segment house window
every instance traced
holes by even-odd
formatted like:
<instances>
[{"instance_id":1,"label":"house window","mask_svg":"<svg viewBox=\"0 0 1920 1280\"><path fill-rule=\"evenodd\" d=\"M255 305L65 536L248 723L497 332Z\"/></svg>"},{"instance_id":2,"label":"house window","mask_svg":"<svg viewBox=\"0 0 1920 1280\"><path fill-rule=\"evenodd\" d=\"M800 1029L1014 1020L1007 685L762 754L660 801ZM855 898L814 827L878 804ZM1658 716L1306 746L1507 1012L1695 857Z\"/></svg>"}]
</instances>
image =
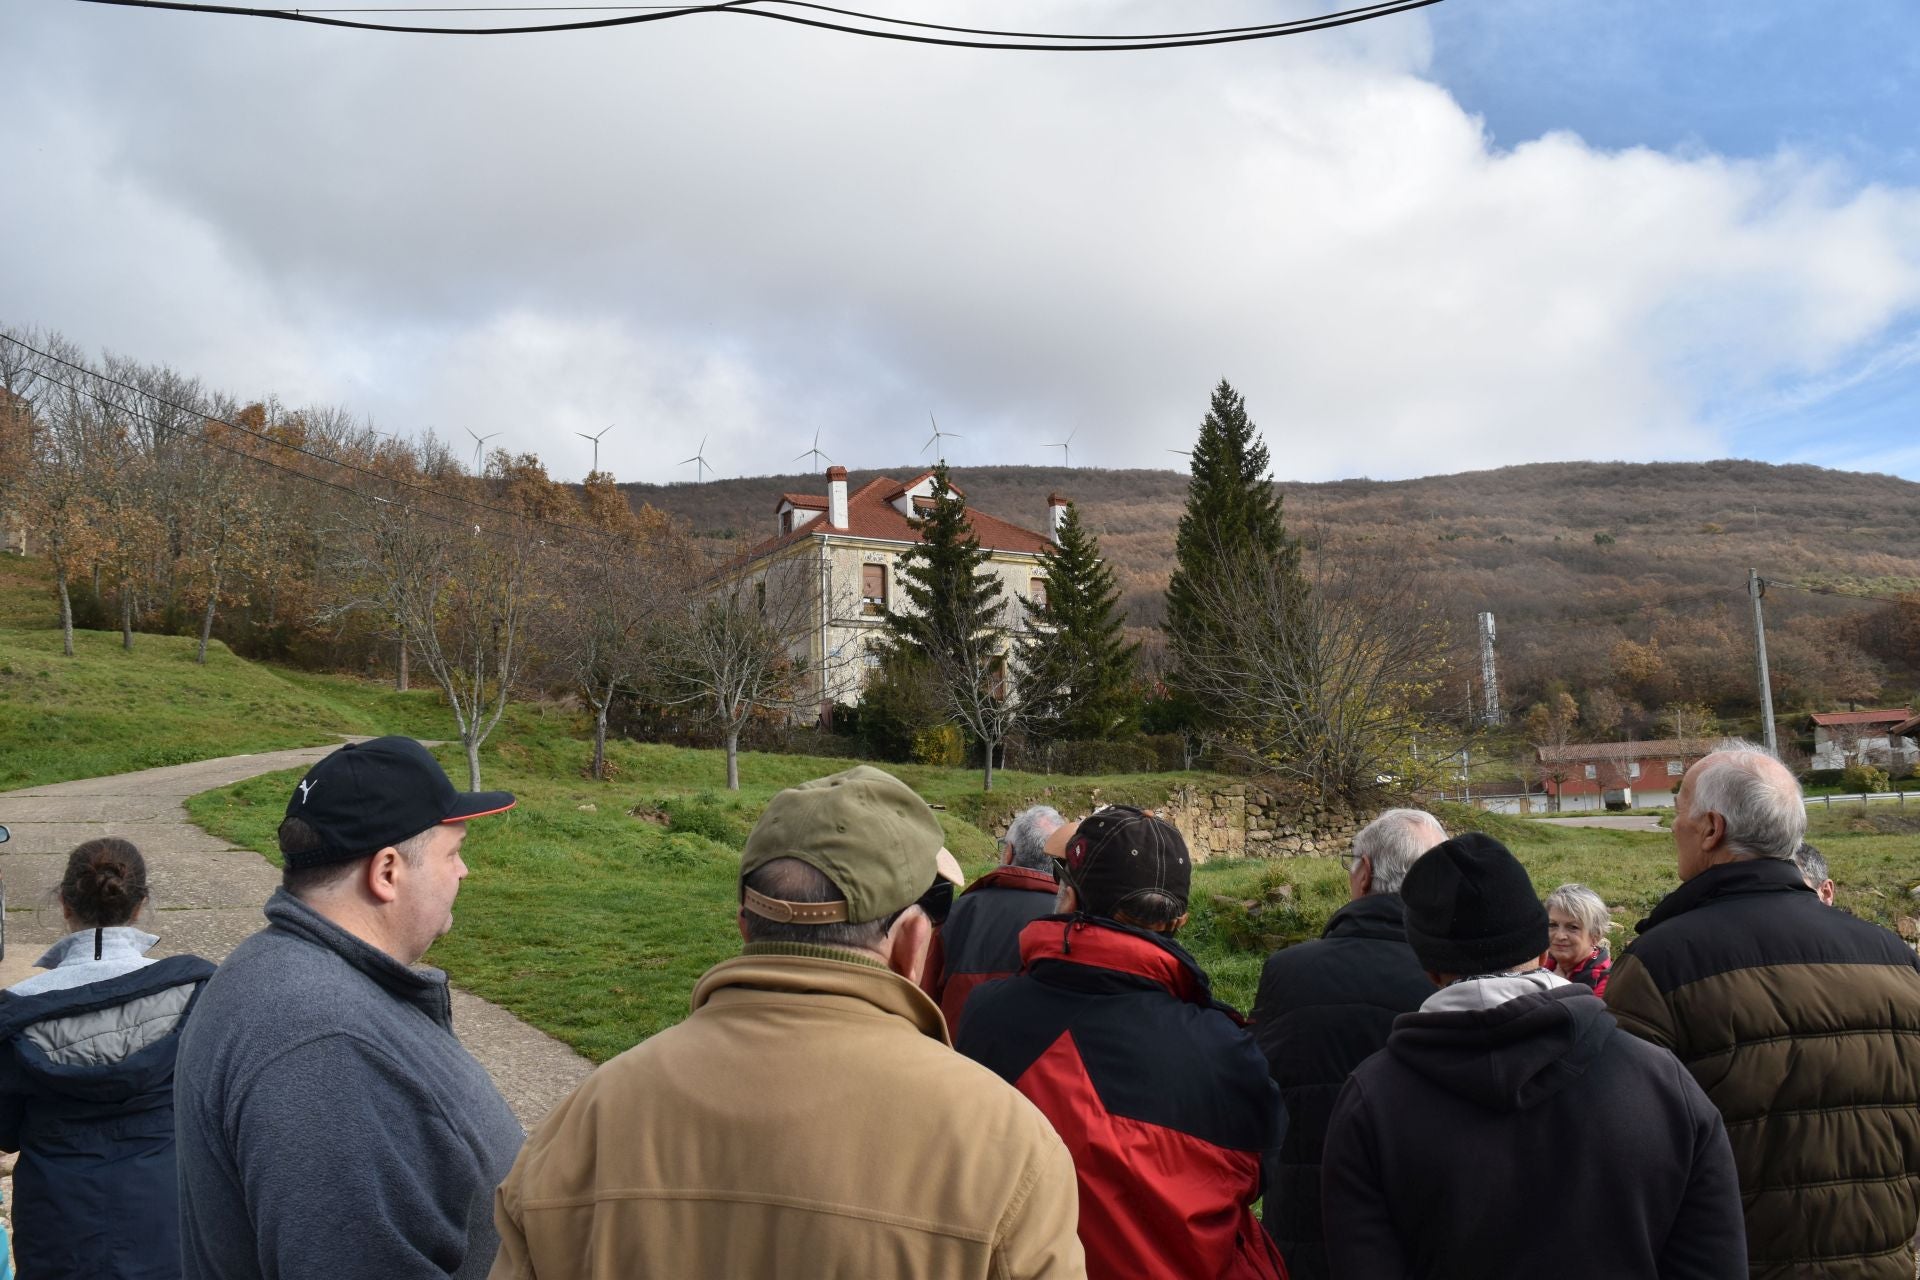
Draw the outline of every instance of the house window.
<instances>
[{"instance_id":1,"label":"house window","mask_svg":"<svg viewBox=\"0 0 1920 1280\"><path fill-rule=\"evenodd\" d=\"M1036 608L1045 608L1047 604L1046 579L1040 576L1034 576L1029 578L1029 599Z\"/></svg>"},{"instance_id":2,"label":"house window","mask_svg":"<svg viewBox=\"0 0 1920 1280\"><path fill-rule=\"evenodd\" d=\"M1641 773L1641 764L1637 761L1633 761L1628 763L1628 774L1629 778L1636 779L1640 777Z\"/></svg>"},{"instance_id":3,"label":"house window","mask_svg":"<svg viewBox=\"0 0 1920 1280\"><path fill-rule=\"evenodd\" d=\"M1597 778L1597 767L1592 764L1588 764L1583 767L1584 777L1587 779L1592 780Z\"/></svg>"},{"instance_id":4,"label":"house window","mask_svg":"<svg viewBox=\"0 0 1920 1280\"><path fill-rule=\"evenodd\" d=\"M996 701L1004 701L1008 695L1007 662L1005 656L998 656L993 659L989 670L988 689L990 697Z\"/></svg>"},{"instance_id":5,"label":"house window","mask_svg":"<svg viewBox=\"0 0 1920 1280\"><path fill-rule=\"evenodd\" d=\"M878 564L867 564L862 566L862 613L867 616L881 616L887 612L887 566Z\"/></svg>"},{"instance_id":6,"label":"house window","mask_svg":"<svg viewBox=\"0 0 1920 1280\"><path fill-rule=\"evenodd\" d=\"M880 668L883 660L880 652L873 650L867 650L863 656L864 665L870 670L876 670Z\"/></svg>"},{"instance_id":7,"label":"house window","mask_svg":"<svg viewBox=\"0 0 1920 1280\"><path fill-rule=\"evenodd\" d=\"M791 510L781 513L780 532L784 534L791 532L794 526L794 514Z\"/></svg>"},{"instance_id":8,"label":"house window","mask_svg":"<svg viewBox=\"0 0 1920 1280\"><path fill-rule=\"evenodd\" d=\"M764 579L756 583L755 590L755 601L758 612L763 615L766 613L767 601L767 587Z\"/></svg>"},{"instance_id":9,"label":"house window","mask_svg":"<svg viewBox=\"0 0 1920 1280\"><path fill-rule=\"evenodd\" d=\"M1666 764L1666 772L1669 777L1680 777L1684 775L1685 771L1684 763L1679 760L1668 760Z\"/></svg>"}]
</instances>

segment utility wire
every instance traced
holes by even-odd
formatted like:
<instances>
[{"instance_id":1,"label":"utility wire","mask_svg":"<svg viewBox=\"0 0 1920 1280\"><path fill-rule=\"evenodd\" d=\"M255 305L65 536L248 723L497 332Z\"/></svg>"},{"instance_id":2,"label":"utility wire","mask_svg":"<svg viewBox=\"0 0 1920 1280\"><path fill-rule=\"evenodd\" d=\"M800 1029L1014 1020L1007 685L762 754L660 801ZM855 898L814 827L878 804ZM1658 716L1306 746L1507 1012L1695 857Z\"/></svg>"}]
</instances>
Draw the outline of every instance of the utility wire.
<instances>
[{"instance_id":1,"label":"utility wire","mask_svg":"<svg viewBox=\"0 0 1920 1280\"><path fill-rule=\"evenodd\" d=\"M1870 593L1851 591L1830 587L1813 586L1762 577L1763 586L1777 587L1821 595L1864 600L1897 605L1916 603L1913 598L1889 597Z\"/></svg>"},{"instance_id":2,"label":"utility wire","mask_svg":"<svg viewBox=\"0 0 1920 1280\"><path fill-rule=\"evenodd\" d=\"M605 536L606 531L589 526L527 515L515 510L392 475L288 441L206 412L203 408L182 403L48 352L2 331L0 339L86 377L116 387L191 416L220 424L271 447L287 450L310 459L429 497L459 503L474 509L572 533ZM229 447L104 396L81 385L46 375L49 382L90 398L107 409L125 412L151 425L255 461L286 474L303 478L372 502L377 499L361 490L276 463L265 457Z\"/></svg>"},{"instance_id":3,"label":"utility wire","mask_svg":"<svg viewBox=\"0 0 1920 1280\"><path fill-rule=\"evenodd\" d=\"M738 0L567 22L499 27L403 25L326 16L335 12L367 12L380 10L304 10L201 3L196 0L78 0L110 6L263 18L390 33L475 36L532 34L628 26L708 13L753 17L864 37L938 46L1003 51L1110 52L1195 47L1283 37L1348 25L1433 5L1441 0L1392 0L1311 17L1248 27L1128 36L1003 32L926 23L811 3L807 0ZM869 26L860 26L746 6L761 3L783 4L895 27L954 33L946 36L921 35ZM418 10L422 12L529 12L533 6L472 6ZM1005 39L963 39L958 36L1009 37ZM405 8L385 12L414 12Z\"/></svg>"}]
</instances>

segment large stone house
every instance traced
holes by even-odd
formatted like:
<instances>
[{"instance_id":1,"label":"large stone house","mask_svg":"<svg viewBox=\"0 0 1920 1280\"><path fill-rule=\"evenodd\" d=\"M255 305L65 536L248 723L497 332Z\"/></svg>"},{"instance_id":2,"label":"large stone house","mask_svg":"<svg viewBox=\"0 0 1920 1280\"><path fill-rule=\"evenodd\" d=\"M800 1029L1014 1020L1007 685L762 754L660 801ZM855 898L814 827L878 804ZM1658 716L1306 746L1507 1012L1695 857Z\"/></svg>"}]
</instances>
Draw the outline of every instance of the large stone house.
<instances>
[{"instance_id":1,"label":"large stone house","mask_svg":"<svg viewBox=\"0 0 1920 1280\"><path fill-rule=\"evenodd\" d=\"M879 665L885 614L904 605L897 578L900 557L921 541L920 519L932 502L933 474L930 470L905 481L879 476L850 493L846 469L835 465L827 470L825 494L784 493L776 504L777 533L748 551L728 575L735 588L791 598L796 607L782 610L791 621L793 655L805 663L811 703L825 719L834 704L854 702L870 671ZM989 554L988 567L999 576L1008 600L1008 628L1018 625L1017 599L1043 601L1045 588L1043 553L1057 538L1068 500L1050 494L1046 535L968 506L966 516L973 535ZM956 484L952 491L964 501L964 491Z\"/></svg>"}]
</instances>

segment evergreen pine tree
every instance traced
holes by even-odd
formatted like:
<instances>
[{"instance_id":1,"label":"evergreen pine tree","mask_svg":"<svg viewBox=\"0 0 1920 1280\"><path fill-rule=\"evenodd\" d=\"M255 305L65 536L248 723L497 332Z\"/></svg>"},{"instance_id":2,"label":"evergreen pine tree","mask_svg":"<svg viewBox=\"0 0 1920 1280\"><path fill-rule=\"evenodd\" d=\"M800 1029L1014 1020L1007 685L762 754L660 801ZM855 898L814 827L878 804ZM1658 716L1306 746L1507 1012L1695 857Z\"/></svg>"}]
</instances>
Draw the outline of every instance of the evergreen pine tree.
<instances>
[{"instance_id":1,"label":"evergreen pine tree","mask_svg":"<svg viewBox=\"0 0 1920 1280\"><path fill-rule=\"evenodd\" d=\"M1082 524L1076 507L1069 505L1060 529L1060 542L1044 553L1045 596L1043 604L1026 603L1027 630L1016 644L1022 696L1030 703L1028 724L1038 735L1051 738L1078 739L1112 738L1136 729L1141 705L1133 674L1140 645L1125 641L1119 609L1120 594L1112 570L1102 562L1097 537Z\"/></svg>"},{"instance_id":2,"label":"evergreen pine tree","mask_svg":"<svg viewBox=\"0 0 1920 1280\"><path fill-rule=\"evenodd\" d=\"M1000 578L985 568L990 555L980 546L967 523L964 500L953 492L945 462L935 467L931 506L920 518L921 542L899 557L897 581L911 610L887 614L886 623L896 649L912 649L944 670L965 670L977 664L980 652L991 645L1005 609Z\"/></svg>"},{"instance_id":3,"label":"evergreen pine tree","mask_svg":"<svg viewBox=\"0 0 1920 1280\"><path fill-rule=\"evenodd\" d=\"M1176 531L1176 566L1166 591L1167 629L1175 659L1173 684L1180 685L1180 666L1192 656L1215 653L1248 643L1270 643L1273 639L1237 634L1219 618L1220 610L1208 607L1223 583L1244 579L1250 568L1271 569L1302 593L1298 543L1285 533L1281 498L1268 477L1269 454L1245 408L1244 398L1223 379L1215 390L1192 452L1188 504Z\"/></svg>"}]
</instances>

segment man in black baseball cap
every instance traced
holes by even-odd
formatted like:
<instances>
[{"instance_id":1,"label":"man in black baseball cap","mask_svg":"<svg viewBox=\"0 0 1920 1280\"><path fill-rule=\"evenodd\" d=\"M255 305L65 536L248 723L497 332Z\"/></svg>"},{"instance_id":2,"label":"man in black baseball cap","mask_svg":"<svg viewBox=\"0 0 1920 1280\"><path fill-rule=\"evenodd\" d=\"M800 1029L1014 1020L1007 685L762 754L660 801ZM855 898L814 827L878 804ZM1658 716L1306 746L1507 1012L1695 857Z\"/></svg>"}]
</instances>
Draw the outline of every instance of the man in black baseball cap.
<instances>
[{"instance_id":1,"label":"man in black baseball cap","mask_svg":"<svg viewBox=\"0 0 1920 1280\"><path fill-rule=\"evenodd\" d=\"M184 1274L188 1278L429 1275L482 1278L499 1248L491 1214L492 1189L507 1173L525 1134L486 1072L455 1038L445 973L415 965L452 923L452 905L468 869L461 853L468 820L511 809L515 798L507 792L459 793L427 749L407 737L388 737L342 747L315 764L295 787L279 830L284 880L266 906L268 927L240 944L206 985L183 1035L175 1077Z\"/></svg>"},{"instance_id":2,"label":"man in black baseball cap","mask_svg":"<svg viewBox=\"0 0 1920 1280\"><path fill-rule=\"evenodd\" d=\"M1285 1115L1264 1057L1234 1011L1212 998L1206 974L1173 939L1187 919L1192 862L1181 832L1161 818L1136 808L1113 805L1048 840L1060 859L1057 913L1032 922L1020 933L1022 975L978 987L966 1005L955 1046L1018 1087L1053 1123L1073 1154L1080 1190L1080 1234L1090 1276L1236 1276L1253 1280L1285 1276L1279 1254L1251 1210L1261 1191L1262 1157L1281 1140Z\"/></svg>"},{"instance_id":3,"label":"man in black baseball cap","mask_svg":"<svg viewBox=\"0 0 1920 1280\"><path fill-rule=\"evenodd\" d=\"M1721 1114L1672 1054L1622 1032L1593 991L1540 967L1548 942L1547 917L1525 869L1497 839L1467 832L1434 847L1413 864L1402 884L1407 940L1438 989L1416 1012L1399 1015L1385 1048L1362 1062L1345 1084L1329 1121L1322 1166L1326 1251L1333 1278L1461 1274L1518 1280L1550 1274L1743 1280L1748 1275L1741 1197ZM1552 1212L1520 1213L1514 1207L1545 1204Z\"/></svg>"}]
</instances>

